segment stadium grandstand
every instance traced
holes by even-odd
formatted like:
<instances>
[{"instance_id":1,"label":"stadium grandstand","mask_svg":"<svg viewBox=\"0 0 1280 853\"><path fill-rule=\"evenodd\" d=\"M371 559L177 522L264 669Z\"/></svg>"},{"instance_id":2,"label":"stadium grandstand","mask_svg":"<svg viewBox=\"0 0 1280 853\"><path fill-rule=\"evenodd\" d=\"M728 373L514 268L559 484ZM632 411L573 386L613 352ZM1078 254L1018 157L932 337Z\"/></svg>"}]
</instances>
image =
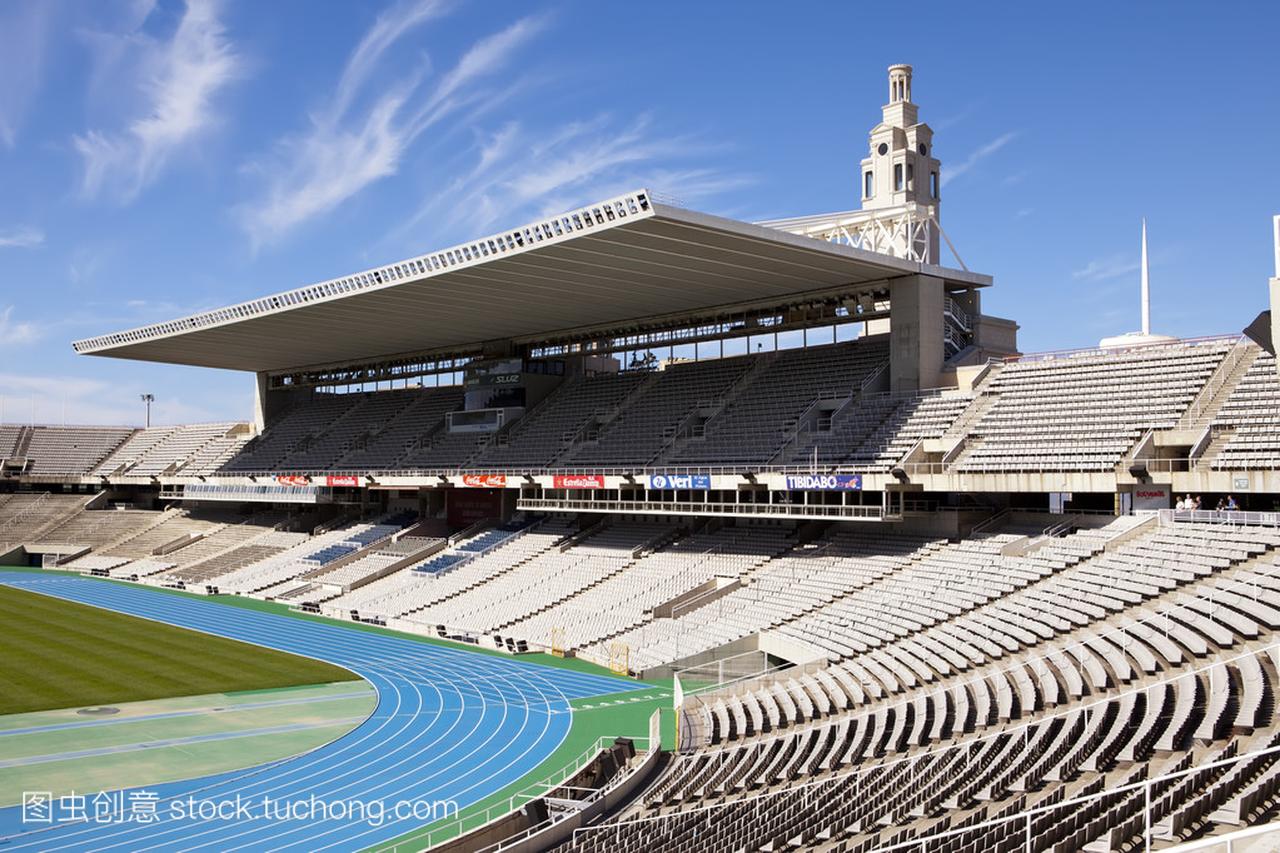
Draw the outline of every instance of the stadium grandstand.
<instances>
[{"instance_id":1,"label":"stadium grandstand","mask_svg":"<svg viewBox=\"0 0 1280 853\"><path fill-rule=\"evenodd\" d=\"M1271 314L1242 333L1179 340L1141 332L1080 351L1021 353L1015 321L986 314L982 300L993 279L965 268L940 223L941 165L913 98L910 66L889 68L889 96L858 172L859 209L752 223L697 212L646 188L396 263L162 323L75 342L80 354L243 371L256 375L255 421L143 428L0 425L0 561L157 587L278 602L328 621L376 625L508 655L542 651L673 684L677 742L607 762L442 849L483 849L515 836L527 851L1094 851L1166 848L1274 822L1280 809L1280 381L1271 322L1280 321L1280 216Z\"/></svg>"}]
</instances>

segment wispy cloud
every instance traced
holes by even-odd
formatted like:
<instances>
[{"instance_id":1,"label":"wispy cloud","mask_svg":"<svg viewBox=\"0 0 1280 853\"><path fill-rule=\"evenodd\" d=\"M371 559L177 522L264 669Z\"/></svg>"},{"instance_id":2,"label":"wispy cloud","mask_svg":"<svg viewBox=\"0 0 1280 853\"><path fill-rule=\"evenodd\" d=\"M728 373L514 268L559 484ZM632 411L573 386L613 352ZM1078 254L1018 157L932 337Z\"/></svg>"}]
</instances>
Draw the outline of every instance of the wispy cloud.
<instances>
[{"instance_id":1,"label":"wispy cloud","mask_svg":"<svg viewBox=\"0 0 1280 853\"><path fill-rule=\"evenodd\" d=\"M413 71L388 84L372 85L373 78L388 65L388 50L416 28L446 11L444 3L423 0L400 4L381 16L349 56L331 101L311 117L311 126L303 133L283 139L269 161L252 164L250 171L267 179L264 195L238 209L240 223L256 245L276 240L298 226L333 209L372 183L397 173L408 149L430 128L474 105L497 97L486 92L483 84L506 66L517 51L546 25L545 17L527 17L473 44L445 74L433 79L426 58L418 59Z\"/></svg>"},{"instance_id":2,"label":"wispy cloud","mask_svg":"<svg viewBox=\"0 0 1280 853\"><path fill-rule=\"evenodd\" d=\"M405 0L383 12L363 37L348 59L332 100L326 111L328 121L335 122L345 115L359 95L362 88L379 65L383 56L390 47L415 28L444 14L449 8L449 4L440 0Z\"/></svg>"},{"instance_id":3,"label":"wispy cloud","mask_svg":"<svg viewBox=\"0 0 1280 853\"><path fill-rule=\"evenodd\" d=\"M607 113L588 120L567 122L545 133L536 133L513 121L492 134L481 137L472 153L474 162L435 193L427 194L427 201L388 237L393 241L411 241L417 248L428 231L433 243L471 235L502 223L511 224L522 219L564 211L575 206L643 186L677 197L690 205L753 182L750 176L724 172L701 165L718 151L717 147L688 136L678 136L653 132L651 116L641 115L625 125Z\"/></svg>"},{"instance_id":4,"label":"wispy cloud","mask_svg":"<svg viewBox=\"0 0 1280 853\"><path fill-rule=\"evenodd\" d=\"M1002 149L1017 136L1017 132L1009 132L999 136L984 144L974 151L965 160L946 166L942 171L941 182L944 187L949 183L972 169L982 161Z\"/></svg>"},{"instance_id":5,"label":"wispy cloud","mask_svg":"<svg viewBox=\"0 0 1280 853\"><path fill-rule=\"evenodd\" d=\"M0 82L0 144L9 147L15 146L18 131L29 105L39 89L43 73L46 44L55 7L49 3L0 3Z\"/></svg>"},{"instance_id":6,"label":"wispy cloud","mask_svg":"<svg viewBox=\"0 0 1280 853\"><path fill-rule=\"evenodd\" d=\"M10 229L0 229L0 248L31 248L43 245L46 235L40 229L29 226L18 226Z\"/></svg>"},{"instance_id":7,"label":"wispy cloud","mask_svg":"<svg viewBox=\"0 0 1280 853\"><path fill-rule=\"evenodd\" d=\"M217 124L215 97L243 72L243 62L228 39L221 20L219 0L188 0L186 9L171 38L159 41L135 29L125 35L134 47L128 54L136 58L142 95L140 107L125 128L115 131L91 130L74 138L73 144L83 161L82 194L89 199L108 192L125 203L132 200L163 172L176 153L189 146ZM151 8L143 3L141 13L135 15L131 25L140 28Z\"/></svg>"},{"instance_id":8,"label":"wispy cloud","mask_svg":"<svg viewBox=\"0 0 1280 853\"><path fill-rule=\"evenodd\" d=\"M1140 266L1140 261L1130 255L1115 255L1104 258L1091 260L1083 267L1072 272L1072 279L1087 281L1104 281L1129 275L1139 270Z\"/></svg>"},{"instance_id":9,"label":"wispy cloud","mask_svg":"<svg viewBox=\"0 0 1280 853\"><path fill-rule=\"evenodd\" d=\"M24 345L32 343L41 337L39 330L34 324L27 322L18 322L13 319L14 306L10 305L0 310L0 347L10 347Z\"/></svg>"},{"instance_id":10,"label":"wispy cloud","mask_svg":"<svg viewBox=\"0 0 1280 853\"><path fill-rule=\"evenodd\" d=\"M1031 174L1031 170L1024 169L1019 171L1010 173L1001 178L1000 182L1002 186L1014 186L1021 183Z\"/></svg>"}]
</instances>

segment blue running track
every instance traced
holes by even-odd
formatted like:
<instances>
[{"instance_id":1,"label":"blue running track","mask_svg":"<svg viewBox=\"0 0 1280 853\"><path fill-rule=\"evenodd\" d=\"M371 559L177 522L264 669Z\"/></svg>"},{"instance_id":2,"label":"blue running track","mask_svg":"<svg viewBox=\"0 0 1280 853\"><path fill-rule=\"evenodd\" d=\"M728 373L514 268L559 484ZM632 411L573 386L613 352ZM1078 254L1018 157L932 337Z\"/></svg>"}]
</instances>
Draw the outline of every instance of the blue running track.
<instances>
[{"instance_id":1,"label":"blue running track","mask_svg":"<svg viewBox=\"0 0 1280 853\"><path fill-rule=\"evenodd\" d=\"M379 700L372 715L348 734L325 746L287 760L210 777L146 787L160 796L155 823L138 823L126 797L124 813L107 822L85 820L42 826L23 824L20 807L0 808L0 851L167 851L360 850L399 836L428 822L408 816L397 820L392 811L397 802L455 801L460 810L492 794L534 769L560 745L570 728L569 699L644 688L635 682L586 674L363 631L168 594L152 589L64 576L0 571L0 583L107 609L312 657L348 668L374 684ZM386 809L385 822L333 818L296 820L261 814L264 795L273 801L297 804L375 803ZM226 819L175 818L175 807L190 797L209 803L235 803L237 796L248 809Z\"/></svg>"}]
</instances>

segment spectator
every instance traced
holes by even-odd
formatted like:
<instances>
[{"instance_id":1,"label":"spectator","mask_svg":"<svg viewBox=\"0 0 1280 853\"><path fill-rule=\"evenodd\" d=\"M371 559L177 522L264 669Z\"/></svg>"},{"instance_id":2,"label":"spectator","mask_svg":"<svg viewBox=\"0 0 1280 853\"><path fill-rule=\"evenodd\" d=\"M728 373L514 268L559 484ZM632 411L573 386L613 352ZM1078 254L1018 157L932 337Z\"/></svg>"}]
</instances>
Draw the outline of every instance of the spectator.
<instances>
[{"instance_id":1,"label":"spectator","mask_svg":"<svg viewBox=\"0 0 1280 853\"><path fill-rule=\"evenodd\" d=\"M1201 500L1200 496L1196 496L1192 503L1192 509L1197 511L1201 509Z\"/></svg>"},{"instance_id":2,"label":"spectator","mask_svg":"<svg viewBox=\"0 0 1280 853\"><path fill-rule=\"evenodd\" d=\"M1227 495L1225 510L1229 512L1239 511L1239 507L1233 495Z\"/></svg>"}]
</instances>

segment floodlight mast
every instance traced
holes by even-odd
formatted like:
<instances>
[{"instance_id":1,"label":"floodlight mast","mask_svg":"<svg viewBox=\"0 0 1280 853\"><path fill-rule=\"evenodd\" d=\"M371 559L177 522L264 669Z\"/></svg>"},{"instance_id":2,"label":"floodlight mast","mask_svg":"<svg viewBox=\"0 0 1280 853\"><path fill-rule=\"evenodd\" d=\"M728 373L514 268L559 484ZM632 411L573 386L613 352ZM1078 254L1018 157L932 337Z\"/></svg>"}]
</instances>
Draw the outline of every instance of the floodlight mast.
<instances>
[{"instance_id":1,"label":"floodlight mast","mask_svg":"<svg viewBox=\"0 0 1280 853\"><path fill-rule=\"evenodd\" d=\"M151 405L155 398L153 394L145 393L139 396L143 403L144 402L146 411L145 424L148 429L151 425Z\"/></svg>"}]
</instances>

